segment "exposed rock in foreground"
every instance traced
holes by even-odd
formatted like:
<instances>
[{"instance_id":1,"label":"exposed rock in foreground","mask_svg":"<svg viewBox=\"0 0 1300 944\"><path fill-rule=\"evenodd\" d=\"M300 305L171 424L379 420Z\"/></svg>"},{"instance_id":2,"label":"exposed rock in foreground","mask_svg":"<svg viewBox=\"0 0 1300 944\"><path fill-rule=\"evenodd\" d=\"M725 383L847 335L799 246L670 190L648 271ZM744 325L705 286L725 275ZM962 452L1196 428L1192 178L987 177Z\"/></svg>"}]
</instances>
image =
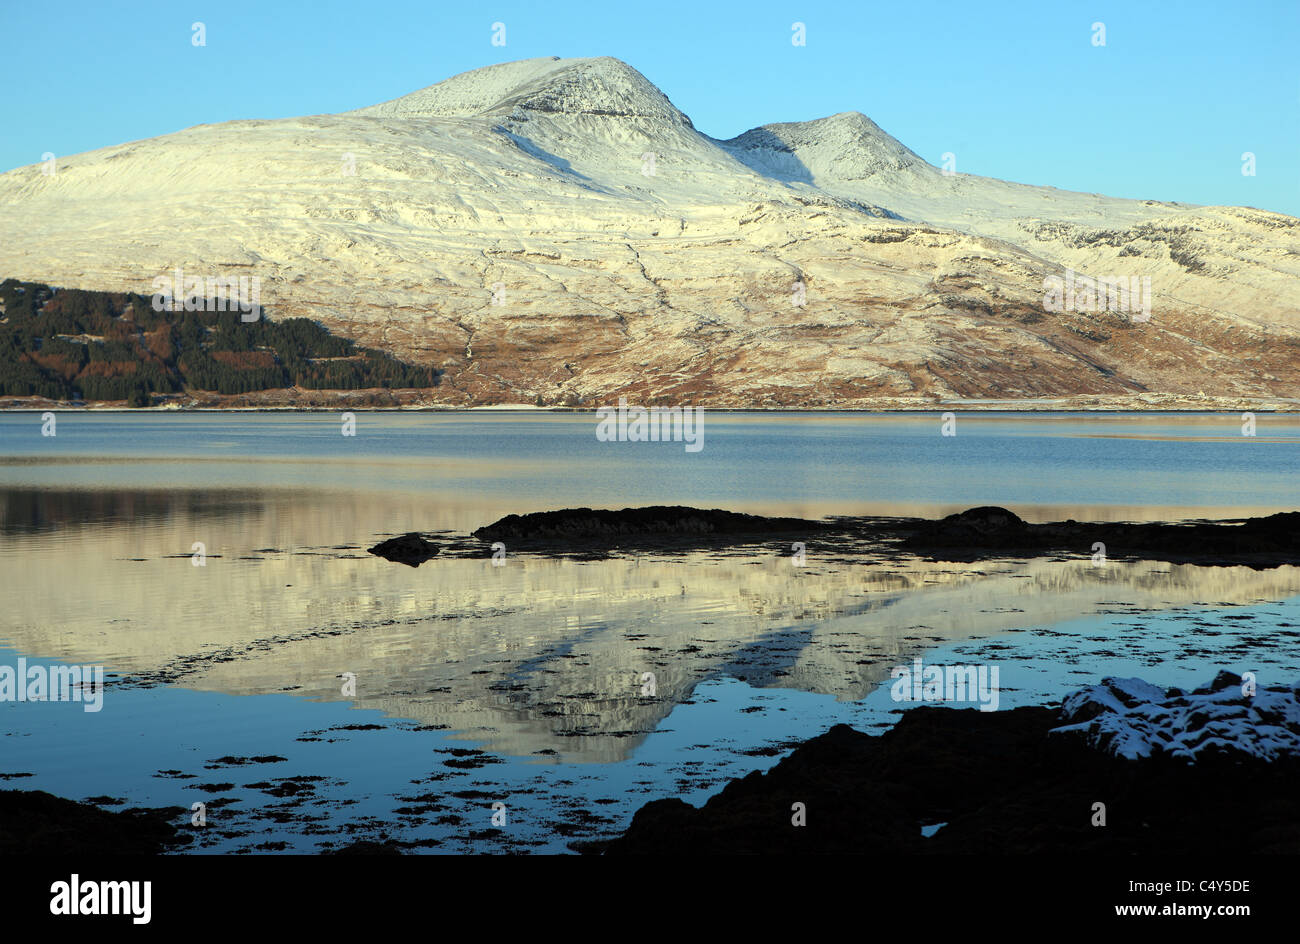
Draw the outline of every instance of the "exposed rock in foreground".
<instances>
[{"instance_id":1,"label":"exposed rock in foreground","mask_svg":"<svg viewBox=\"0 0 1300 944\"><path fill-rule=\"evenodd\" d=\"M1233 757L1244 754L1261 760L1300 759L1300 682L1290 686L1257 687L1248 695L1242 677L1223 671L1209 685L1186 694L1177 688L1165 691L1139 679L1104 679L1101 684L1085 688L1064 699L1061 717L1067 724L1052 733L1081 732L1091 746L1118 757L1137 758L1163 753L1188 761L1203 761L1214 755Z\"/></svg>"},{"instance_id":2,"label":"exposed rock in foreground","mask_svg":"<svg viewBox=\"0 0 1300 944\"><path fill-rule=\"evenodd\" d=\"M1005 508L987 506L970 509L934 522L922 522L902 544L902 548L946 559L974 559L990 556L987 552L1037 552L1060 551L1090 554L1097 550L1094 545L1101 542L1107 555L1205 563L1275 564L1300 562L1300 512L1284 512L1265 517L1217 522L1141 523L1081 523L1073 520L1031 525Z\"/></svg>"},{"instance_id":3,"label":"exposed rock in foreground","mask_svg":"<svg viewBox=\"0 0 1300 944\"><path fill-rule=\"evenodd\" d=\"M640 809L625 834L605 847L610 854L879 853L1005 854L1009 853L1208 854L1300 853L1300 763L1294 753L1269 763L1245 753L1200 754L1194 765L1168 754L1137 759L1118 758L1091 746L1083 733L1066 731L1049 734L1062 721L1059 710L1036 706L998 712L920 706L905 713L895 727L877 738L840 725L800 746L773 769L734 781L698 809L676 799L655 800ZM805 804L806 826L792 825L794 803ZM1105 825L1093 825L1096 803L1105 803ZM944 824L927 839L921 827Z\"/></svg>"},{"instance_id":4,"label":"exposed rock in foreground","mask_svg":"<svg viewBox=\"0 0 1300 944\"><path fill-rule=\"evenodd\" d=\"M92 805L58 797L42 791L0 791L0 855L156 855L191 841L191 837L179 832L170 822L188 811L180 809L106 811Z\"/></svg>"},{"instance_id":5,"label":"exposed rock in foreground","mask_svg":"<svg viewBox=\"0 0 1300 944\"><path fill-rule=\"evenodd\" d=\"M797 518L765 517L716 509L705 510L682 506L650 506L618 510L568 509L520 515L510 515L473 532L473 536L485 541L513 541L602 540L645 537L702 537L736 535L751 536L795 531L806 534L822 531L827 527L824 523Z\"/></svg>"},{"instance_id":6,"label":"exposed rock in foreground","mask_svg":"<svg viewBox=\"0 0 1300 944\"><path fill-rule=\"evenodd\" d=\"M438 554L440 550L439 546L428 541L415 531L379 543L369 548L368 552L390 561L402 563L415 568Z\"/></svg>"},{"instance_id":7,"label":"exposed rock in foreground","mask_svg":"<svg viewBox=\"0 0 1300 944\"><path fill-rule=\"evenodd\" d=\"M171 825L189 813L183 808L107 810L40 791L0 791L0 856L69 856L158 855L176 851L192 842L192 837ZM326 852L332 855L401 855L402 847L391 839L358 840Z\"/></svg>"}]
</instances>

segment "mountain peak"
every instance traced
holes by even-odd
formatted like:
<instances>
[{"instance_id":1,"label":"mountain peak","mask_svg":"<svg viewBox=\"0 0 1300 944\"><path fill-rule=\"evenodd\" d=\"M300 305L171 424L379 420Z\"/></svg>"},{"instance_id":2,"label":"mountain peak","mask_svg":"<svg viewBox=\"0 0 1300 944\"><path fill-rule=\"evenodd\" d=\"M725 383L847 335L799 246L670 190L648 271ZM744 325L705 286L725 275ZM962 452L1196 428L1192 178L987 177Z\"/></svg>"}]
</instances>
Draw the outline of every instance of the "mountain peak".
<instances>
[{"instance_id":1,"label":"mountain peak","mask_svg":"<svg viewBox=\"0 0 1300 944\"><path fill-rule=\"evenodd\" d=\"M540 59L491 65L352 116L325 115L208 125L60 159L57 175L29 166L0 175L0 272L70 287L147 292L153 279L181 267L195 277L257 276L274 317L309 317L363 345L447 372L437 402L459 406L518 401L607 402L620 397L752 408L879 408L947 399L1077 398L1082 408L1171 404L1202 388L1219 391L1218 408L1267 401L1283 407L1300 387L1300 310L1296 289L1300 220L1245 209L1190 208L1008 183L974 175L943 175L858 112L762 126L725 142L700 135L640 73L616 59ZM1100 282L1150 276L1160 294L1131 292L1127 312L1045 303L1045 281L1070 272ZM194 227L186 220L207 205L238 226ZM791 304L791 284L806 286L806 304ZM496 304L496 286L508 286L509 304Z\"/></svg>"},{"instance_id":2,"label":"mountain peak","mask_svg":"<svg viewBox=\"0 0 1300 944\"><path fill-rule=\"evenodd\" d=\"M921 158L859 111L849 111L810 121L776 123L760 126L719 144L748 166L772 176L809 182L822 178L841 181L862 180L883 172L902 171L925 175L935 170Z\"/></svg>"},{"instance_id":3,"label":"mountain peak","mask_svg":"<svg viewBox=\"0 0 1300 944\"><path fill-rule=\"evenodd\" d=\"M637 70L621 60L608 56L579 58L544 57L497 64L466 72L389 102L357 110L351 114L391 117L444 117L497 116L521 112L614 117L666 119L674 123L690 125L689 119L671 104L667 97Z\"/></svg>"}]
</instances>

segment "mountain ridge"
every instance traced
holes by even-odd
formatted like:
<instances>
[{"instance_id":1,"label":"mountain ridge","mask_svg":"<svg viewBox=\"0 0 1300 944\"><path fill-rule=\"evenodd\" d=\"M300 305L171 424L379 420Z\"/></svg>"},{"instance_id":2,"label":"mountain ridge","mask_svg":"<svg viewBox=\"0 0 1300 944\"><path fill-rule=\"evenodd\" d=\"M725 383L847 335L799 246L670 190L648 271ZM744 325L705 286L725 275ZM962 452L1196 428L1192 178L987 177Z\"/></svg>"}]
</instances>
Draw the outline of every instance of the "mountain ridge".
<instances>
[{"instance_id":1,"label":"mountain ridge","mask_svg":"<svg viewBox=\"0 0 1300 944\"><path fill-rule=\"evenodd\" d=\"M457 406L504 402L593 403L619 397L737 407L847 407L979 399L1135 402L1134 398L1294 399L1300 389L1300 220L1268 211L1121 199L943 172L857 112L760 126L723 141L704 135L641 72L611 57L524 60L476 69L378 105L334 115L208 125L60 159L53 177L32 166L0 175L0 274L70 287L145 292L154 276L177 268L257 273L269 308L281 317L312 317L333 331L445 373L431 402ZM1148 322L1124 311L1046 310L1044 284L1067 274L1151 278L1156 300Z\"/></svg>"}]
</instances>

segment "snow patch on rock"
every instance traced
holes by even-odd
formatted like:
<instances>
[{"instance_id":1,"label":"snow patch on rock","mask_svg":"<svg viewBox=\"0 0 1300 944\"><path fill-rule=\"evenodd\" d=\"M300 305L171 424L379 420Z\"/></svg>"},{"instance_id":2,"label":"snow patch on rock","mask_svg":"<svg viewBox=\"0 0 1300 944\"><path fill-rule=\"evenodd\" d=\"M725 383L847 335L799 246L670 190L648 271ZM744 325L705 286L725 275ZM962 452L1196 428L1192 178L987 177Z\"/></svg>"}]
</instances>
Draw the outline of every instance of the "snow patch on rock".
<instances>
[{"instance_id":1,"label":"snow patch on rock","mask_svg":"<svg viewBox=\"0 0 1300 944\"><path fill-rule=\"evenodd\" d=\"M1245 695L1242 677L1226 671L1219 673L1210 685L1187 694L1178 689L1163 690L1140 679L1105 678L1100 684L1084 688L1065 698L1062 707L1063 726L1053 729L1054 734L1081 733L1090 745L1116 757L1139 758L1165 754L1194 762L1214 756L1248 756L1268 761L1300 756L1300 680L1290 686L1261 687Z\"/></svg>"}]
</instances>

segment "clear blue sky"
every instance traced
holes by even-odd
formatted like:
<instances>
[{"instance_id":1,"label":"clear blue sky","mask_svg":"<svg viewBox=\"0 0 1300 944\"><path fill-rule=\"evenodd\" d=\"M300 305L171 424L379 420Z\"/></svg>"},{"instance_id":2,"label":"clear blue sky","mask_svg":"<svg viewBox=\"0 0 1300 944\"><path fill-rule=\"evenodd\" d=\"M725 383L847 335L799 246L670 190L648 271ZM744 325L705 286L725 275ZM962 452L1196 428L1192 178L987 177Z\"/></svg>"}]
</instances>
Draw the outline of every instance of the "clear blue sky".
<instances>
[{"instance_id":1,"label":"clear blue sky","mask_svg":"<svg viewBox=\"0 0 1300 944\"><path fill-rule=\"evenodd\" d=\"M0 170L38 162L45 151L63 155L223 120L337 112L393 98L470 68L526 57L613 55L640 69L708 134L726 138L759 124L859 110L932 163L951 150L960 172L1128 197L1246 205L1300 215L1300 4L1299 0L1026 2L960 3L943 0L727 3L608 0L599 4L350 0L292 4L258 0L196 0L190 3L75 0L47 3L3 0L0 21L6 56L0 111ZM206 23L207 47L191 45L192 22ZM791 23L806 23L807 46L791 45ZM492 23L505 22L507 46L491 45ZM1256 177L1240 173L1245 151L1256 154ZM1092 45L1092 23L1105 23L1106 47Z\"/></svg>"}]
</instances>

